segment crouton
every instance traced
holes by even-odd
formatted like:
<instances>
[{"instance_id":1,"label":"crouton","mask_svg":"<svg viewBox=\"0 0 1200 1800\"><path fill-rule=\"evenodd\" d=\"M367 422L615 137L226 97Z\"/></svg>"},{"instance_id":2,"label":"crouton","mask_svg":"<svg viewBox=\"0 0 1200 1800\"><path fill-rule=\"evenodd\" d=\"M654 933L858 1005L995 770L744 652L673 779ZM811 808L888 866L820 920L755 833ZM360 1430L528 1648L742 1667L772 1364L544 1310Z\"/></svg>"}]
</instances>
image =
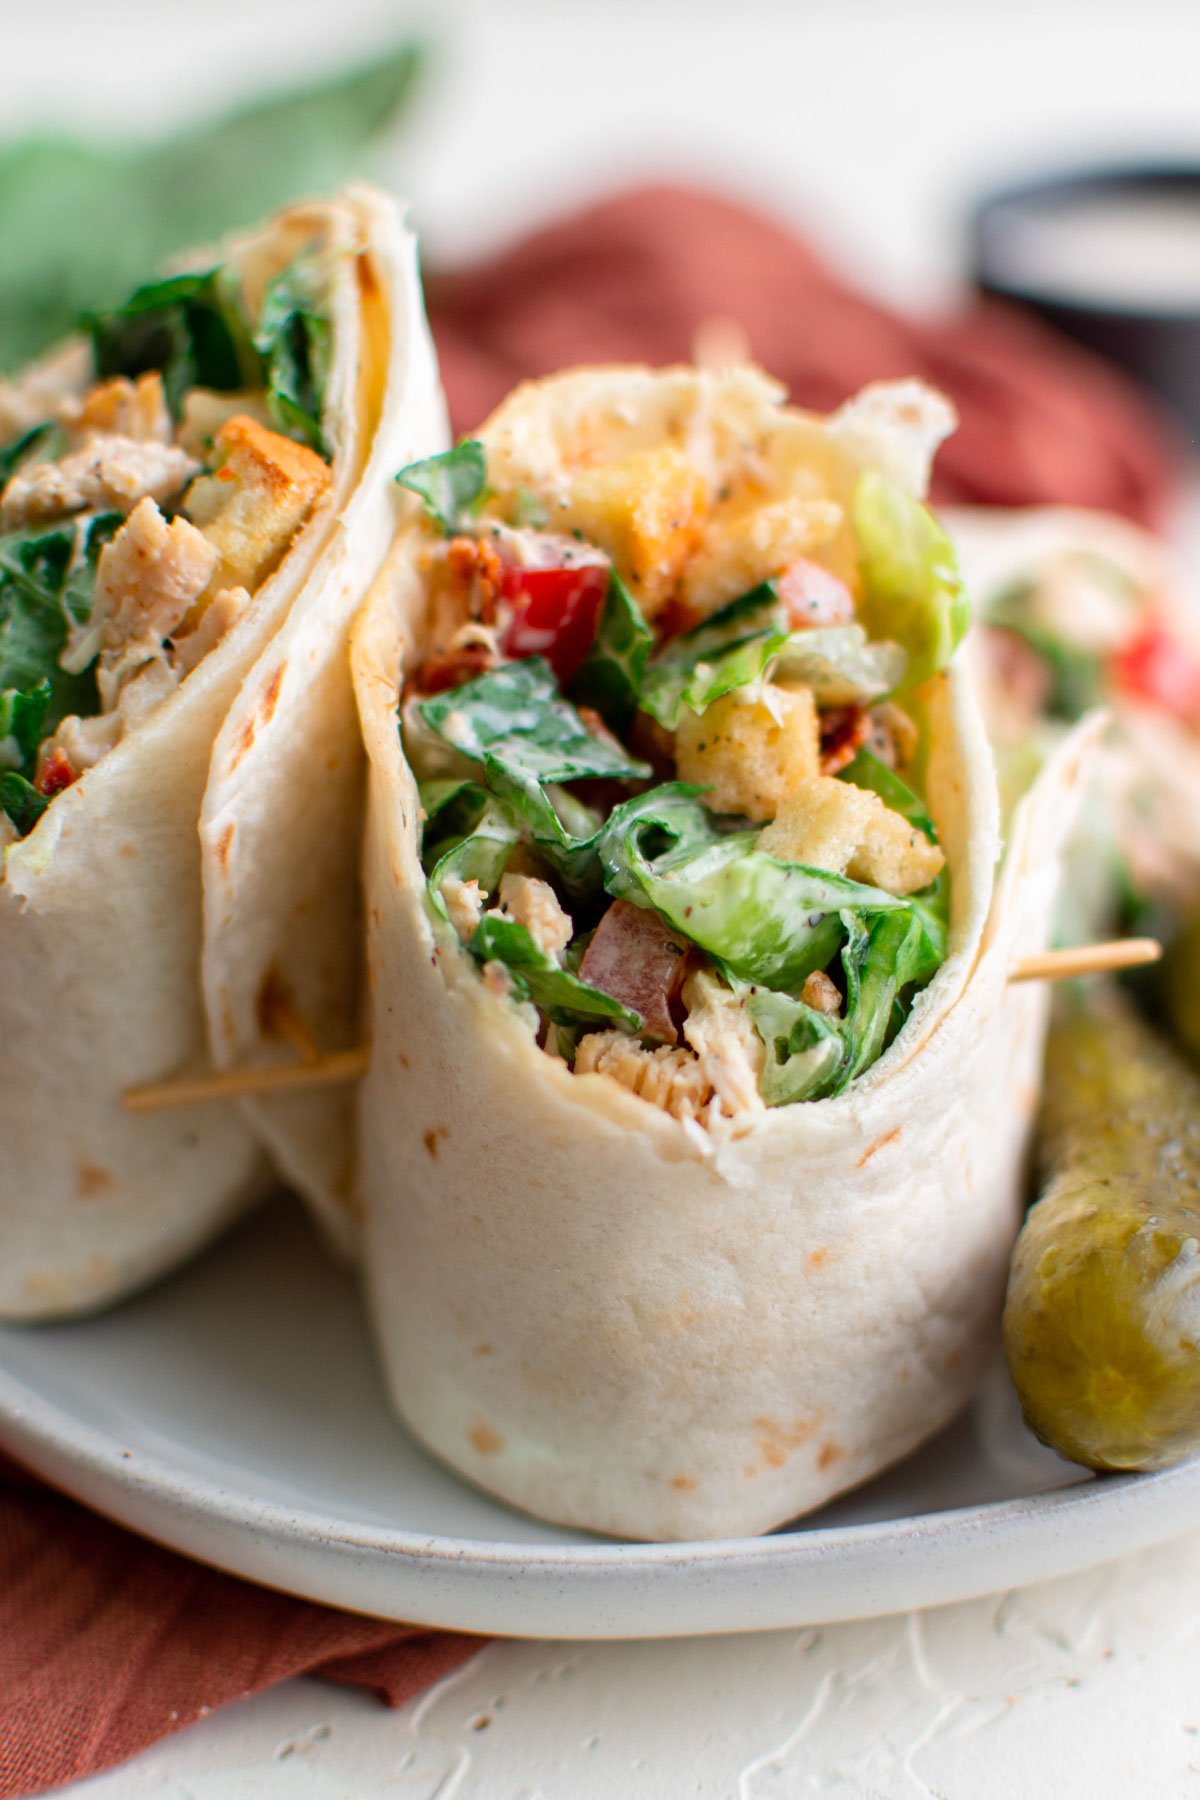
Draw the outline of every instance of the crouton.
<instances>
[{"instance_id":1,"label":"crouton","mask_svg":"<svg viewBox=\"0 0 1200 1800\"><path fill-rule=\"evenodd\" d=\"M198 476L186 493L183 510L218 552L219 562L211 587L242 587L253 593L278 564L329 485L330 469L314 451L266 428L245 414L237 414L221 427L213 444L220 463L214 474Z\"/></svg>"},{"instance_id":2,"label":"crouton","mask_svg":"<svg viewBox=\"0 0 1200 1800\"><path fill-rule=\"evenodd\" d=\"M944 853L917 828L885 805L876 794L830 777L816 776L803 782L780 808L772 824L759 834L757 847L780 860L850 877L901 897L927 886L944 867Z\"/></svg>"},{"instance_id":3,"label":"crouton","mask_svg":"<svg viewBox=\"0 0 1200 1800\"><path fill-rule=\"evenodd\" d=\"M652 618L670 597L683 567L697 547L708 498L705 478L678 449L668 447L640 452L618 462L583 470L574 476L564 504L554 510L554 529L575 528L610 555L647 617Z\"/></svg>"},{"instance_id":4,"label":"crouton","mask_svg":"<svg viewBox=\"0 0 1200 1800\"><path fill-rule=\"evenodd\" d=\"M795 786L818 773L820 762L820 738L817 708L811 691L801 684L754 684L718 699L700 715L685 709L676 737L676 765L680 780L710 787L703 803L716 812L739 813L756 822L773 819Z\"/></svg>"}]
</instances>

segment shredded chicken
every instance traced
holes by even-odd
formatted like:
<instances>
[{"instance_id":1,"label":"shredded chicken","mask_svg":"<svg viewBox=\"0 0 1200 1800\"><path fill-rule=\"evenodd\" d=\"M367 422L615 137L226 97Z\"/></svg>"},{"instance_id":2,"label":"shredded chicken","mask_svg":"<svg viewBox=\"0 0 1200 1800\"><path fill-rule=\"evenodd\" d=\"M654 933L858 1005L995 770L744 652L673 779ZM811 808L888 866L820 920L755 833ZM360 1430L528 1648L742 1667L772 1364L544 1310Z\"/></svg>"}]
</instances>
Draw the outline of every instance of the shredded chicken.
<instances>
[{"instance_id":1,"label":"shredded chicken","mask_svg":"<svg viewBox=\"0 0 1200 1800\"><path fill-rule=\"evenodd\" d=\"M506 873L501 879L500 894L502 914L525 926L536 944L552 960L559 962L573 935L573 921L561 906L552 888L545 881L522 874Z\"/></svg>"},{"instance_id":2,"label":"shredded chicken","mask_svg":"<svg viewBox=\"0 0 1200 1800\"><path fill-rule=\"evenodd\" d=\"M132 381L120 375L94 386L82 400L68 403L62 410L62 421L73 441L81 440L85 443L96 434L115 435L141 442L171 443L172 424L166 401L161 375L151 371Z\"/></svg>"},{"instance_id":3,"label":"shredded chicken","mask_svg":"<svg viewBox=\"0 0 1200 1800\"><path fill-rule=\"evenodd\" d=\"M689 1011L683 1027L684 1036L698 1057L701 1071L714 1094L722 1112L731 1117L743 1112L761 1110L764 1105L758 1085L765 1059L765 1050L747 1010L746 1001L708 972L700 971L688 978L683 989L683 1000Z\"/></svg>"},{"instance_id":4,"label":"shredded chicken","mask_svg":"<svg viewBox=\"0 0 1200 1800\"><path fill-rule=\"evenodd\" d=\"M736 690L711 704L701 716L685 709L676 737L676 756L679 779L710 787L703 804L718 812L740 813L754 821L772 820L798 783L817 774L820 766L820 726L812 691L799 684L759 684Z\"/></svg>"},{"instance_id":5,"label":"shredded chicken","mask_svg":"<svg viewBox=\"0 0 1200 1800\"><path fill-rule=\"evenodd\" d=\"M35 462L18 468L0 496L0 522L6 529L77 512L111 510L130 512L145 496L162 502L181 492L199 466L187 453L173 444L141 440L114 433L97 433L57 462Z\"/></svg>"},{"instance_id":6,"label":"shredded chicken","mask_svg":"<svg viewBox=\"0 0 1200 1800\"><path fill-rule=\"evenodd\" d=\"M640 1098L682 1120L702 1120L712 1097L712 1089L699 1060L689 1051L679 1047L660 1046L652 1051L621 1031L612 1031L588 1034L579 1043L575 1063L575 1074L599 1073L611 1077Z\"/></svg>"},{"instance_id":7,"label":"shredded chicken","mask_svg":"<svg viewBox=\"0 0 1200 1800\"><path fill-rule=\"evenodd\" d=\"M92 373L92 356L90 346L82 337L70 339L65 346L30 366L15 381L0 380L0 443L9 443L38 425L53 419L64 404L68 405L87 385Z\"/></svg>"},{"instance_id":8,"label":"shredded chicken","mask_svg":"<svg viewBox=\"0 0 1200 1800\"><path fill-rule=\"evenodd\" d=\"M899 814L888 808L876 794L830 777L805 779L781 806L773 822L759 834L756 847L782 860L848 876L896 895L905 895L928 885L945 865L942 850Z\"/></svg>"},{"instance_id":9,"label":"shredded chicken","mask_svg":"<svg viewBox=\"0 0 1200 1800\"><path fill-rule=\"evenodd\" d=\"M192 671L225 636L250 604L251 596L244 587L221 588L207 603L198 624L184 635L176 636L171 665L181 679Z\"/></svg>"},{"instance_id":10,"label":"shredded chicken","mask_svg":"<svg viewBox=\"0 0 1200 1800\"><path fill-rule=\"evenodd\" d=\"M478 881L473 879L466 881L455 875L448 875L442 884L441 895L451 924L462 941L469 942L478 926L483 914L484 894Z\"/></svg>"}]
</instances>

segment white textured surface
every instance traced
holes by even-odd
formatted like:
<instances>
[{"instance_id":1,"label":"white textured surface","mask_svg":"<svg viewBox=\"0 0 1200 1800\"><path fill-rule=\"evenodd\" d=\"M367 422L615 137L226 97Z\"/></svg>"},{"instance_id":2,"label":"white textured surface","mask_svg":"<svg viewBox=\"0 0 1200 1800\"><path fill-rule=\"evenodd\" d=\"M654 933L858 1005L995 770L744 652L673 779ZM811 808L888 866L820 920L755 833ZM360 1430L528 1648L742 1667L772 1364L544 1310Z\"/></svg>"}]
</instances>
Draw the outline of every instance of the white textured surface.
<instances>
[{"instance_id":1,"label":"white textured surface","mask_svg":"<svg viewBox=\"0 0 1200 1800\"><path fill-rule=\"evenodd\" d=\"M390 0L217 0L197 11L152 0L44 0L7 18L0 98L5 123L87 116L157 119L201 104L231 78L249 86L251 59L280 74L329 61L335 44L352 50L422 13L436 30L458 25L408 143L394 158L435 245L456 253L526 222L581 188L595 191L632 172L695 170L816 224L851 264L907 294L939 294L954 266L956 208L980 178L1058 155L1162 145L1200 149L1195 96L1200 9L1168 0L964 7L929 0L671 5L671 1L451 0L403 11ZM355 1694L304 1681L219 1715L110 1775L71 1789L72 1800L703 1800L1101 1800L1200 1793L1200 1537L1036 1589L906 1619L757 1637L625 1646L501 1645L398 1716Z\"/></svg>"},{"instance_id":2,"label":"white textured surface","mask_svg":"<svg viewBox=\"0 0 1200 1800\"><path fill-rule=\"evenodd\" d=\"M748 1637L633 1645L497 1644L404 1711L390 1714L370 1700L306 1679L228 1711L109 1775L74 1787L71 1800L517 1800L918 1800L1135 1800L1200 1792L1200 1539L1198 1535L1090 1573L979 1601L879 1622Z\"/></svg>"}]
</instances>

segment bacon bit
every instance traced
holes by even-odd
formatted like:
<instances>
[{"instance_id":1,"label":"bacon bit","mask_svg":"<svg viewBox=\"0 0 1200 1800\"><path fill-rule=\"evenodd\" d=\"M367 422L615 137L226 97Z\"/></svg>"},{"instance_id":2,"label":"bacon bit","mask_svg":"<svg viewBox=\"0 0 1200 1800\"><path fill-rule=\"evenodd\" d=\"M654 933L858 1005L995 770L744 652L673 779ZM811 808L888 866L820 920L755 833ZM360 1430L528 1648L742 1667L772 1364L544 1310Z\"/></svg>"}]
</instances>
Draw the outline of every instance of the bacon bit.
<instances>
[{"instance_id":1,"label":"bacon bit","mask_svg":"<svg viewBox=\"0 0 1200 1800\"><path fill-rule=\"evenodd\" d=\"M34 784L40 794L49 798L70 786L77 778L77 772L73 767L68 756L61 746L56 746L42 762Z\"/></svg>"},{"instance_id":2,"label":"bacon bit","mask_svg":"<svg viewBox=\"0 0 1200 1800\"><path fill-rule=\"evenodd\" d=\"M820 774L827 776L835 775L853 761L855 755L871 734L871 717L861 706L830 707L820 714L821 740Z\"/></svg>"},{"instance_id":3,"label":"bacon bit","mask_svg":"<svg viewBox=\"0 0 1200 1800\"><path fill-rule=\"evenodd\" d=\"M656 914L619 899L606 910L587 949L580 968L580 980L612 996L642 1016L644 1035L672 1044L678 1041L678 1030L671 1004L678 1000L689 965L691 947Z\"/></svg>"},{"instance_id":4,"label":"bacon bit","mask_svg":"<svg viewBox=\"0 0 1200 1800\"><path fill-rule=\"evenodd\" d=\"M480 643L468 643L446 651L434 652L422 663L415 676L413 686L421 694L430 695L458 687L495 667L499 660L488 645Z\"/></svg>"},{"instance_id":5,"label":"bacon bit","mask_svg":"<svg viewBox=\"0 0 1200 1800\"><path fill-rule=\"evenodd\" d=\"M654 624L660 643L693 629L703 621L705 614L698 608L678 595L671 598L656 617Z\"/></svg>"},{"instance_id":6,"label":"bacon bit","mask_svg":"<svg viewBox=\"0 0 1200 1800\"><path fill-rule=\"evenodd\" d=\"M447 568L453 577L463 584L476 583L471 613L486 624L494 622L496 615L496 603L502 588L503 574L500 556L495 546L490 541L462 536L452 539L446 549Z\"/></svg>"},{"instance_id":7,"label":"bacon bit","mask_svg":"<svg viewBox=\"0 0 1200 1800\"><path fill-rule=\"evenodd\" d=\"M844 625L854 621L854 603L849 589L839 578L817 564L803 558L796 558L775 582L775 588L789 615L789 623L793 629Z\"/></svg>"}]
</instances>

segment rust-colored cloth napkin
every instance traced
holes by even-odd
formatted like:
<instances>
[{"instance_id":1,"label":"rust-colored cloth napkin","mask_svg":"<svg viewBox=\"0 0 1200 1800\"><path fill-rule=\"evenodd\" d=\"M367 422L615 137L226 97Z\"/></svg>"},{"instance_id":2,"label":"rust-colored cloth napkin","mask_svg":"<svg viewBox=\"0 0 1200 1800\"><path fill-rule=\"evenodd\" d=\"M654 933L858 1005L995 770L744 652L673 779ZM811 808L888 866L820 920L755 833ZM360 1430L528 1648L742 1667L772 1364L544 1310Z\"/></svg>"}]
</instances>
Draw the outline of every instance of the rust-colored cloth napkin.
<instances>
[{"instance_id":1,"label":"rust-colored cloth napkin","mask_svg":"<svg viewBox=\"0 0 1200 1800\"><path fill-rule=\"evenodd\" d=\"M477 1652L484 1640L362 1618L297 1600L216 1572L135 1537L48 1489L16 1466L0 1458L0 1798L25 1797L109 1768L216 1709L296 1675L311 1674L368 1690L393 1707L401 1705Z\"/></svg>"},{"instance_id":2,"label":"rust-colored cloth napkin","mask_svg":"<svg viewBox=\"0 0 1200 1800\"><path fill-rule=\"evenodd\" d=\"M1116 373L1022 317L982 303L943 323L905 321L845 287L804 243L769 221L704 194L660 188L635 192L558 223L481 266L430 280L430 310L456 426L463 431L479 423L516 380L584 360L670 361L690 357L697 328L717 318L738 322L753 354L805 404L827 410L868 380L919 373L949 392L961 411L962 427L939 457L939 497L1012 504L1058 501L1107 508L1153 522L1172 485L1177 456L1153 407ZM481 1641L356 1618L262 1590L149 1545L52 1493L11 1465L0 1462L0 1798L31 1794L109 1767L211 1710L303 1671L362 1686L397 1706L474 1653Z\"/></svg>"},{"instance_id":3,"label":"rust-colored cloth napkin","mask_svg":"<svg viewBox=\"0 0 1200 1800\"><path fill-rule=\"evenodd\" d=\"M737 322L755 359L786 383L798 404L827 411L870 380L921 375L949 395L960 410L961 427L938 454L934 498L1001 505L1066 504L1111 509L1150 526L1158 522L1178 476L1180 457L1162 412L1119 372L1016 309L978 300L952 316L920 321L902 317L847 287L806 243L776 224L714 195L660 186L630 192L552 225L478 267L429 278L430 314L455 428L465 432L478 425L517 380L590 360L667 362L690 359L697 329L713 319Z\"/></svg>"}]
</instances>

